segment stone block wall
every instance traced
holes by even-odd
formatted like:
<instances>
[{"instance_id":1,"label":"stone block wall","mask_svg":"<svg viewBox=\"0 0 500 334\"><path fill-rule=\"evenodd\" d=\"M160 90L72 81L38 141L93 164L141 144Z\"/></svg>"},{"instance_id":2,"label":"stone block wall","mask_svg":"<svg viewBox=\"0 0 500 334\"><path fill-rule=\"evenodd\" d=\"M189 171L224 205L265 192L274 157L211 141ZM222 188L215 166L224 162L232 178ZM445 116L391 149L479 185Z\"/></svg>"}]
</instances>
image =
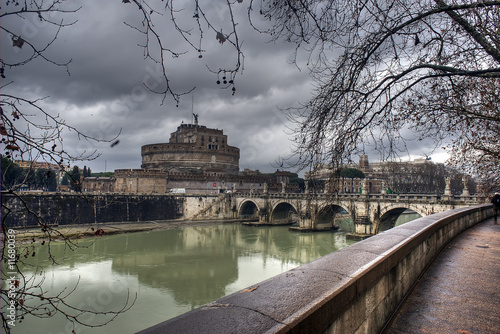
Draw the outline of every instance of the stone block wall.
<instances>
[{"instance_id":1,"label":"stone block wall","mask_svg":"<svg viewBox=\"0 0 500 334\"><path fill-rule=\"evenodd\" d=\"M89 224L119 222L133 222L176 219L181 218L183 214L184 199L166 195L129 195L117 194L113 195L51 194L26 194L19 197L6 193L2 198L2 215L8 227L36 227L40 222L44 224L55 225ZM9 214L4 205L10 209Z\"/></svg>"}]
</instances>

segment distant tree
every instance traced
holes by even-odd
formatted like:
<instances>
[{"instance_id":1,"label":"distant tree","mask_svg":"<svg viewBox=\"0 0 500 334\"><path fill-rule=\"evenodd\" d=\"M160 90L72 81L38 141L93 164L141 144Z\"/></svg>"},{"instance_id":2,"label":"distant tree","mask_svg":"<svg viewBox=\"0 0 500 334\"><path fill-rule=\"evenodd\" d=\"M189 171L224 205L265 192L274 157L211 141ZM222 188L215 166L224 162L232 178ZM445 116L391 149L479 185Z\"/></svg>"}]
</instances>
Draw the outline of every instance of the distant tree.
<instances>
[{"instance_id":1,"label":"distant tree","mask_svg":"<svg viewBox=\"0 0 500 334\"><path fill-rule=\"evenodd\" d=\"M68 175L66 174L65 173L61 181L61 185L68 185L70 184Z\"/></svg>"},{"instance_id":2,"label":"distant tree","mask_svg":"<svg viewBox=\"0 0 500 334\"><path fill-rule=\"evenodd\" d=\"M87 173L87 168L88 167L84 166L83 171L83 176L84 178L88 176Z\"/></svg>"},{"instance_id":3,"label":"distant tree","mask_svg":"<svg viewBox=\"0 0 500 334\"><path fill-rule=\"evenodd\" d=\"M339 174L340 178L344 179L345 178L351 179L351 187L350 192L355 192L354 187L354 180L355 178L359 179L363 179L365 178L365 174L360 170L355 168L344 168L340 169ZM343 180L342 183L343 185Z\"/></svg>"},{"instance_id":4,"label":"distant tree","mask_svg":"<svg viewBox=\"0 0 500 334\"><path fill-rule=\"evenodd\" d=\"M317 179L309 179L309 180L304 181L308 183L309 191L311 193L321 193L324 191L325 185L326 184L325 180Z\"/></svg>"},{"instance_id":5,"label":"distant tree","mask_svg":"<svg viewBox=\"0 0 500 334\"><path fill-rule=\"evenodd\" d=\"M355 168L344 168L340 170L340 177L349 178L351 179L356 178L363 179L365 178L365 174L360 170Z\"/></svg>"},{"instance_id":6,"label":"distant tree","mask_svg":"<svg viewBox=\"0 0 500 334\"><path fill-rule=\"evenodd\" d=\"M35 185L36 189L41 189L49 191L55 191L57 188L56 174L51 170L49 169L37 169L34 175Z\"/></svg>"},{"instance_id":7,"label":"distant tree","mask_svg":"<svg viewBox=\"0 0 500 334\"><path fill-rule=\"evenodd\" d=\"M71 189L80 192L81 190L81 179L80 170L78 166L74 166L70 175L71 183Z\"/></svg>"},{"instance_id":8,"label":"distant tree","mask_svg":"<svg viewBox=\"0 0 500 334\"><path fill-rule=\"evenodd\" d=\"M23 182L27 187L30 190L34 190L38 189L38 184L36 178L36 171L32 168L23 168L24 176L24 178Z\"/></svg>"},{"instance_id":9,"label":"distant tree","mask_svg":"<svg viewBox=\"0 0 500 334\"><path fill-rule=\"evenodd\" d=\"M47 190L50 191L56 191L58 183L57 182L57 177L55 172L51 170L49 170L46 175L47 175L48 180L47 181Z\"/></svg>"},{"instance_id":10,"label":"distant tree","mask_svg":"<svg viewBox=\"0 0 500 334\"><path fill-rule=\"evenodd\" d=\"M10 159L2 155L1 160L1 172L2 170L1 179L1 189L4 190L12 189L16 189L23 185L25 173L22 168L21 168Z\"/></svg>"},{"instance_id":11,"label":"distant tree","mask_svg":"<svg viewBox=\"0 0 500 334\"><path fill-rule=\"evenodd\" d=\"M298 184L299 188L300 191L304 191L305 187L305 183L304 179L299 177L297 173L291 173L289 182L293 184Z\"/></svg>"}]
</instances>

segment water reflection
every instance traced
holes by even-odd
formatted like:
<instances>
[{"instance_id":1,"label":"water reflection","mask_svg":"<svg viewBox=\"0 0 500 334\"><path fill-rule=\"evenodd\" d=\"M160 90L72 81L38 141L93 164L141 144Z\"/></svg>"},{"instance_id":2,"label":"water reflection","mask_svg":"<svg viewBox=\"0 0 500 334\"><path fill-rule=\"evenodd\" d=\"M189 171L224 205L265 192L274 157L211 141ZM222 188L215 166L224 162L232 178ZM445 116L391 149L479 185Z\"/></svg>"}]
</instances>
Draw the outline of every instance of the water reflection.
<instances>
[{"instance_id":1,"label":"water reflection","mask_svg":"<svg viewBox=\"0 0 500 334\"><path fill-rule=\"evenodd\" d=\"M419 218L422 217L421 215L417 213L410 210L407 210L407 211L400 215L396 221L394 226L398 226L404 224L408 222Z\"/></svg>"},{"instance_id":2,"label":"water reflection","mask_svg":"<svg viewBox=\"0 0 500 334\"><path fill-rule=\"evenodd\" d=\"M290 233L286 227L250 227L237 224L211 225L108 236L96 239L93 243L82 241L87 247L70 252L61 244L52 244L52 252L60 261L59 265L51 266L46 256L47 246L39 246L33 261L46 269L45 289L55 293L66 287L74 285L80 275L79 287L71 299L75 302L100 308L120 308L125 300L127 289L139 296L133 308L104 328L90 329L78 327L78 333L133 332L150 326L263 280L344 247L353 242L346 240L344 233L325 232L319 233ZM13 333L51 333L71 332L64 317L55 317L41 320L27 318L14 329Z\"/></svg>"}]
</instances>

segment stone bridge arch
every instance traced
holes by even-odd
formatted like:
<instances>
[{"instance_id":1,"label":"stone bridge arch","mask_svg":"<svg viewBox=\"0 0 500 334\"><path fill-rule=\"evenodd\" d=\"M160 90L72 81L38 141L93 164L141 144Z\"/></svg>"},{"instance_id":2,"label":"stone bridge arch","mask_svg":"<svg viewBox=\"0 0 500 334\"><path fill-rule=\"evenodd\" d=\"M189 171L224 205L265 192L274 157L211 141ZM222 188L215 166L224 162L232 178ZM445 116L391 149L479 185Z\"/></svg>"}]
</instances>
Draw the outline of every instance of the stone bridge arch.
<instances>
[{"instance_id":1,"label":"stone bridge arch","mask_svg":"<svg viewBox=\"0 0 500 334\"><path fill-rule=\"evenodd\" d=\"M338 214L344 212L352 218L352 214L348 206L346 206L341 203L329 203L320 207L317 213L315 220L315 227L320 230L337 229L340 227L336 223L336 219Z\"/></svg>"},{"instance_id":2,"label":"stone bridge arch","mask_svg":"<svg viewBox=\"0 0 500 334\"><path fill-rule=\"evenodd\" d=\"M427 215L428 213L419 206L408 203L395 203L397 204L390 205L381 210L379 217L374 219L375 230L377 234L378 233L382 232L394 227L398 218L399 218L401 214L407 210L410 210L418 214L422 217Z\"/></svg>"},{"instance_id":3,"label":"stone bridge arch","mask_svg":"<svg viewBox=\"0 0 500 334\"><path fill-rule=\"evenodd\" d=\"M298 210L297 206L287 201L281 201L274 203L274 204L271 210L269 221L271 224L275 224L279 225L297 223L298 219L299 210Z\"/></svg>"},{"instance_id":4,"label":"stone bridge arch","mask_svg":"<svg viewBox=\"0 0 500 334\"><path fill-rule=\"evenodd\" d=\"M254 201L250 199L246 199L240 203L238 210L238 216L240 219L253 218L258 218L261 210L258 204Z\"/></svg>"}]
</instances>

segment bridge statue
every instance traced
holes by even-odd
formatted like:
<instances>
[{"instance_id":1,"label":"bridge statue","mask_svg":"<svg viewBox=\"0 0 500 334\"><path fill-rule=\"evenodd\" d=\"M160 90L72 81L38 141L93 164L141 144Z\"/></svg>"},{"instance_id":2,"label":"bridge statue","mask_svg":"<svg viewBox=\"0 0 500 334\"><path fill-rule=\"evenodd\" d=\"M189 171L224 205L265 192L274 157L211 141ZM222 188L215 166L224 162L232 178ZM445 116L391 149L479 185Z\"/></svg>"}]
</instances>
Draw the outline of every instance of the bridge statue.
<instances>
[{"instance_id":1,"label":"bridge statue","mask_svg":"<svg viewBox=\"0 0 500 334\"><path fill-rule=\"evenodd\" d=\"M365 177L362 182L362 194L365 195L369 193L369 190L367 186L367 180Z\"/></svg>"},{"instance_id":2,"label":"bridge statue","mask_svg":"<svg viewBox=\"0 0 500 334\"><path fill-rule=\"evenodd\" d=\"M385 194L387 190L387 182L384 180L382 180L381 185L381 194Z\"/></svg>"},{"instance_id":3,"label":"bridge statue","mask_svg":"<svg viewBox=\"0 0 500 334\"><path fill-rule=\"evenodd\" d=\"M445 185L444 196L450 196L452 195L451 190L451 179L450 177L446 177L445 180Z\"/></svg>"},{"instance_id":4,"label":"bridge statue","mask_svg":"<svg viewBox=\"0 0 500 334\"><path fill-rule=\"evenodd\" d=\"M468 188L468 184L469 178L466 176L464 176L463 179L463 189L462 196L470 196L469 190Z\"/></svg>"}]
</instances>

